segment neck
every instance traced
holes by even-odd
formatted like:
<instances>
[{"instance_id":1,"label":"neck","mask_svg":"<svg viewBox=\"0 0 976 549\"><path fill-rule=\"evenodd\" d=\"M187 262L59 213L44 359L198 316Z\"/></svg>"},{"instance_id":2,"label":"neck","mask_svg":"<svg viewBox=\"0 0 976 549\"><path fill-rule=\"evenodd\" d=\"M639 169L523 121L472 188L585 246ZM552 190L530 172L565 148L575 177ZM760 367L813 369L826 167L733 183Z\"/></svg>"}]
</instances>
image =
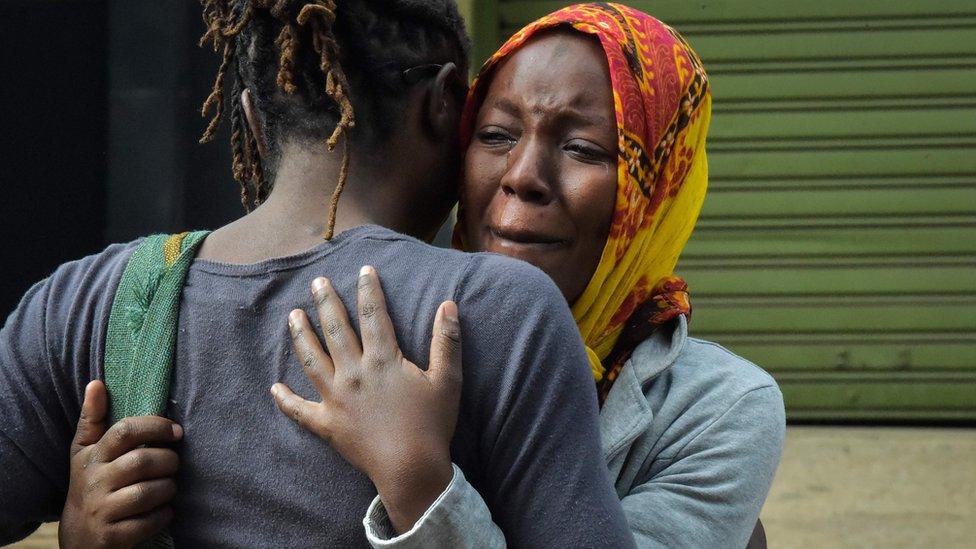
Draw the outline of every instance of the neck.
<instances>
[{"instance_id":1,"label":"neck","mask_svg":"<svg viewBox=\"0 0 976 549\"><path fill-rule=\"evenodd\" d=\"M252 214L257 222L281 224L283 231L304 234L313 234L320 238L325 232L330 212L330 204L339 179L343 151L341 142L334 152L314 151L300 147L286 147L278 169L271 194L263 205ZM363 224L374 224L395 228L399 223L398 212L387 211L383 203L371 199L378 189L395 189L396 183L387 169L353 155L350 159L345 186L336 213L335 234Z\"/></svg>"},{"instance_id":2,"label":"neck","mask_svg":"<svg viewBox=\"0 0 976 549\"><path fill-rule=\"evenodd\" d=\"M344 145L340 143L333 152L294 145L284 146L272 193L262 205L246 216L220 229L208 238L198 256L207 259L232 263L249 263L302 252L321 243L327 228L331 198L338 182ZM395 156L379 159L353 154L350 158L347 180L338 205L334 235L364 224L375 224L408 234L416 233L416 214L405 206L409 201L397 196L398 191L409 187L405 174L411 170L391 169L400 160ZM434 235L413 234L421 238Z\"/></svg>"}]
</instances>

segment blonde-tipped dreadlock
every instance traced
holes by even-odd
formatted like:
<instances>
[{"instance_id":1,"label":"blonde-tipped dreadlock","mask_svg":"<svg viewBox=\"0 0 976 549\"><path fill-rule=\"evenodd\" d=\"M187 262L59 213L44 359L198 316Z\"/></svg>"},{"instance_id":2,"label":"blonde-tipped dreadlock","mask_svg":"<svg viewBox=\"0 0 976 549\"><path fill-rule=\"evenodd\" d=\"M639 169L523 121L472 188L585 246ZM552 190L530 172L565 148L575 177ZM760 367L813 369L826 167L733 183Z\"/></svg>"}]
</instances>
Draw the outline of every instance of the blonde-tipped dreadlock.
<instances>
[{"instance_id":1,"label":"blonde-tipped dreadlock","mask_svg":"<svg viewBox=\"0 0 976 549\"><path fill-rule=\"evenodd\" d=\"M331 199L328 223L324 238L329 240L333 237L338 203L347 178L350 152L348 131L355 125L354 111L349 96L349 85L339 60L339 47L332 30L336 19L336 0L244 0L236 10L225 0L201 0L206 31L200 41L201 46L211 40L215 52L222 52L222 59L211 93L204 102L201 111L204 117L214 108L214 114L200 141L204 143L212 140L223 115L224 105L224 79L238 52L237 37L250 22L256 9L266 9L283 25L276 42L280 52L277 85L287 94L295 94L297 90L295 82L296 53L302 40L309 40L319 59L319 67L324 77L326 95L339 106L340 118L327 142L328 150L333 151L340 138L344 136L342 161L337 185ZM242 204L249 210L251 203L258 206L269 194L270 188L264 176L253 132L248 131L240 103L241 79L239 68L232 103L232 134L231 139L234 178L240 183ZM253 200L250 189L253 185L254 191Z\"/></svg>"}]
</instances>

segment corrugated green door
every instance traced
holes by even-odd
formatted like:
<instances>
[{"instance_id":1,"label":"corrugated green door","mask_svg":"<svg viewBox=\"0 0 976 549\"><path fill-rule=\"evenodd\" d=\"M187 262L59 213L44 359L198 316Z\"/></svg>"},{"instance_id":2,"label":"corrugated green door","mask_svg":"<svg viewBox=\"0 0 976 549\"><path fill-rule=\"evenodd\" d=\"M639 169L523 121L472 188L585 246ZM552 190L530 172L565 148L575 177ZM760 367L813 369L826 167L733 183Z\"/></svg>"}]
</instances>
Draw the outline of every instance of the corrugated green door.
<instances>
[{"instance_id":1,"label":"corrugated green door","mask_svg":"<svg viewBox=\"0 0 976 549\"><path fill-rule=\"evenodd\" d=\"M712 77L715 104L710 144L711 188L698 229L678 268L692 286L695 308L693 334L722 343L772 372L781 384L792 419L976 419L976 3L971 0L897 1L702 0L683 2L627 2L677 27L697 49ZM520 25L570 2L474 0L466 5L473 17L477 64Z\"/></svg>"}]
</instances>

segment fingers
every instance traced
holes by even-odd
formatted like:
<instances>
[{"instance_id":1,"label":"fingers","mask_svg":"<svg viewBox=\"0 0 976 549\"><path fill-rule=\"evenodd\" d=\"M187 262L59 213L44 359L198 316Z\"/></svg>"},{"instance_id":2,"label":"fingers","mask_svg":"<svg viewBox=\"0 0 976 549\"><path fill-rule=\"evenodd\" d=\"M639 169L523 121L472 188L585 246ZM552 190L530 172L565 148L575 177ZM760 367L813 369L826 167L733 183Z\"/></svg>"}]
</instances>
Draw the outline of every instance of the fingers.
<instances>
[{"instance_id":1,"label":"fingers","mask_svg":"<svg viewBox=\"0 0 976 549\"><path fill-rule=\"evenodd\" d=\"M314 300L321 324L328 352L331 356L334 364L340 365L358 363L362 355L359 339L349 321L345 306L332 286L329 280L321 277L314 280L312 285Z\"/></svg>"},{"instance_id":2,"label":"fingers","mask_svg":"<svg viewBox=\"0 0 976 549\"><path fill-rule=\"evenodd\" d=\"M177 442L182 436L183 430L179 425L168 419L156 416L126 417L110 427L98 444L98 449L96 455L92 457L97 461L108 462L113 461L127 452L144 445L162 445Z\"/></svg>"},{"instance_id":3,"label":"fingers","mask_svg":"<svg viewBox=\"0 0 976 549\"><path fill-rule=\"evenodd\" d=\"M70 454L72 458L84 447L97 443L104 434L107 428L106 424L108 409L108 396L104 383L99 380L93 380L86 387L79 420L71 447Z\"/></svg>"},{"instance_id":4,"label":"fingers","mask_svg":"<svg viewBox=\"0 0 976 549\"><path fill-rule=\"evenodd\" d=\"M166 478L145 481L120 488L106 497L105 501L107 521L117 521L147 513L171 501L175 495L177 489L175 481L171 478Z\"/></svg>"},{"instance_id":5,"label":"fingers","mask_svg":"<svg viewBox=\"0 0 976 549\"><path fill-rule=\"evenodd\" d=\"M117 490L123 487L136 484L143 481L159 479L174 476L178 470L179 458L174 450L163 448L138 448L123 455L109 464L107 483L110 490Z\"/></svg>"},{"instance_id":6,"label":"fingers","mask_svg":"<svg viewBox=\"0 0 976 549\"><path fill-rule=\"evenodd\" d=\"M369 266L363 266L360 272L358 283L358 307L363 346L363 353L380 361L384 361L388 358L395 356L398 349L394 328L388 312L385 297L376 270Z\"/></svg>"},{"instance_id":7,"label":"fingers","mask_svg":"<svg viewBox=\"0 0 976 549\"><path fill-rule=\"evenodd\" d=\"M306 376L310 379L321 396L325 397L330 388L334 372L333 362L323 349L314 329L304 311L296 309L289 316L289 328L295 353L301 363Z\"/></svg>"},{"instance_id":8,"label":"fingers","mask_svg":"<svg viewBox=\"0 0 976 549\"><path fill-rule=\"evenodd\" d=\"M328 440L328 433L323 431L322 421L313 419L318 411L318 407L315 403L308 401L293 393L288 386L282 383L278 383L272 386L271 391L279 410L301 427L318 435Z\"/></svg>"},{"instance_id":9,"label":"fingers","mask_svg":"<svg viewBox=\"0 0 976 549\"><path fill-rule=\"evenodd\" d=\"M454 386L460 386L462 377L461 356L461 336L457 305L452 301L445 301L439 308L436 314L430 351L430 358L428 374L435 382L447 384Z\"/></svg>"},{"instance_id":10,"label":"fingers","mask_svg":"<svg viewBox=\"0 0 976 549\"><path fill-rule=\"evenodd\" d=\"M173 511L167 504L137 516L132 516L113 524L113 546L133 546L142 541L148 540L171 522L173 517Z\"/></svg>"}]
</instances>

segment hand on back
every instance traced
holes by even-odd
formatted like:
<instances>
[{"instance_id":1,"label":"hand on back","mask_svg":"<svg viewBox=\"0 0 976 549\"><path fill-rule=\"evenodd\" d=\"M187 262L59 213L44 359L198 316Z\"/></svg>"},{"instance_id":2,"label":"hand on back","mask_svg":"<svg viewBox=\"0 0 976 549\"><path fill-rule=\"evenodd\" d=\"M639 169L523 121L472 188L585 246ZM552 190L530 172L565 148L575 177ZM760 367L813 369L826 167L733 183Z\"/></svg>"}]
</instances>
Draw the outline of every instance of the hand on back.
<instances>
[{"instance_id":1,"label":"hand on back","mask_svg":"<svg viewBox=\"0 0 976 549\"><path fill-rule=\"evenodd\" d=\"M428 370L424 371L405 358L398 345L377 273L370 267L363 267L358 282L358 306L362 343L350 323L344 306L327 278L313 280L312 291L329 353L325 352L312 325L303 311L295 309L288 318L296 355L320 396L322 402L313 402L297 396L284 384L277 384L271 389L279 408L298 424L329 442L349 463L369 476L375 485L397 531L407 531L445 488L453 476L449 447L456 426L461 393L461 359L460 332L456 305L452 302L442 303L435 317Z\"/></svg>"},{"instance_id":2,"label":"hand on back","mask_svg":"<svg viewBox=\"0 0 976 549\"><path fill-rule=\"evenodd\" d=\"M69 488L59 527L59 542L61 547L131 547L149 538L166 526L172 518L172 511L168 504L176 493L174 477L178 467L177 453L169 448L145 447L174 443L182 437L182 428L169 419L153 416L127 418L108 428L108 396L103 381L92 381L86 388L81 414L71 448Z\"/></svg>"}]
</instances>

